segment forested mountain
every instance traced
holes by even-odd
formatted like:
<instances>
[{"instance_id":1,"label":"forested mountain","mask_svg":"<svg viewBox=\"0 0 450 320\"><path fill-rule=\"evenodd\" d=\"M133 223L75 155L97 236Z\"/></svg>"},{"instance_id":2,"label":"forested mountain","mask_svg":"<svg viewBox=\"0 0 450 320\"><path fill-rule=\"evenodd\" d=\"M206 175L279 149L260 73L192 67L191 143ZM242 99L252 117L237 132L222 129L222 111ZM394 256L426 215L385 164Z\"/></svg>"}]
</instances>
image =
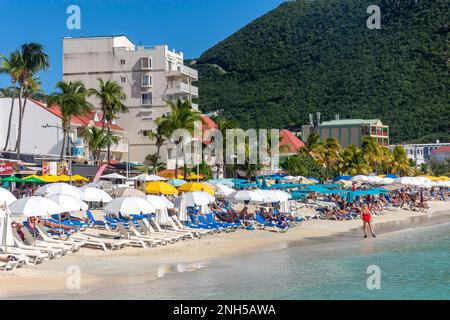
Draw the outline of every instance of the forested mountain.
<instances>
[{"instance_id":1,"label":"forested mountain","mask_svg":"<svg viewBox=\"0 0 450 320\"><path fill-rule=\"evenodd\" d=\"M336 113L342 118L379 118L391 127L391 142L450 140L450 99L449 56L450 0L378 0L374 1L348 0L287 1L208 50L191 63L200 73L200 108L204 111L223 109L223 116L237 120L241 127L296 128L308 122L308 114L319 111L323 120L333 119ZM381 10L381 29L368 30L366 22L371 14L367 12L368 5L378 5Z\"/></svg>"}]
</instances>

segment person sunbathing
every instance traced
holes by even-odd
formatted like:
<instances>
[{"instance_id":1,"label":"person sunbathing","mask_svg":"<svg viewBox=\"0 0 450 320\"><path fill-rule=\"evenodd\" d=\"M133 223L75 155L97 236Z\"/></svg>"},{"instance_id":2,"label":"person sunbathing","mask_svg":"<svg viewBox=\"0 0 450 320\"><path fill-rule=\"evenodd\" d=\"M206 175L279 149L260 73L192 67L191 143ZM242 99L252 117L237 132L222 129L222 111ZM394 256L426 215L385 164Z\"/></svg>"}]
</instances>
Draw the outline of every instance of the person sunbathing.
<instances>
[{"instance_id":1,"label":"person sunbathing","mask_svg":"<svg viewBox=\"0 0 450 320\"><path fill-rule=\"evenodd\" d=\"M77 221L81 222L85 222L85 219L83 218L76 217L72 216L69 212L65 212L60 214L61 220Z\"/></svg>"},{"instance_id":2,"label":"person sunbathing","mask_svg":"<svg viewBox=\"0 0 450 320\"><path fill-rule=\"evenodd\" d=\"M233 213L231 209L228 209L226 213L219 213L217 214L219 218L220 218L224 221L231 223L234 223L235 218Z\"/></svg>"},{"instance_id":3,"label":"person sunbathing","mask_svg":"<svg viewBox=\"0 0 450 320\"><path fill-rule=\"evenodd\" d=\"M25 241L25 237L24 234L21 229L23 226L24 225L19 223L13 222L11 225L12 229L15 230L22 240L23 241Z\"/></svg>"}]
</instances>

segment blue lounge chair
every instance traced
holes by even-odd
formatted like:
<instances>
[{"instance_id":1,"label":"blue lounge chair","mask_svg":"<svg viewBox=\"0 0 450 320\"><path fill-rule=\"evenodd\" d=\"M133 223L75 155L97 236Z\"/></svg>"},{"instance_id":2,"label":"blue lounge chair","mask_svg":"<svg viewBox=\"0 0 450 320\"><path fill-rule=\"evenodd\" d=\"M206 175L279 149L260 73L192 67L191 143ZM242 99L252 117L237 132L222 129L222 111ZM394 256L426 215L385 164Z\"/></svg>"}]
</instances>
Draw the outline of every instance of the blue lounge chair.
<instances>
[{"instance_id":1,"label":"blue lounge chair","mask_svg":"<svg viewBox=\"0 0 450 320\"><path fill-rule=\"evenodd\" d=\"M104 228L108 227L107 223L103 221L97 220L94 217L91 212L92 211L87 210L86 213L88 219L94 227L97 226L106 227Z\"/></svg>"},{"instance_id":2,"label":"blue lounge chair","mask_svg":"<svg viewBox=\"0 0 450 320\"><path fill-rule=\"evenodd\" d=\"M260 214L256 214L256 221L263 226L263 230L264 229L267 227L271 227L276 228L277 232L281 231L285 232L286 231L289 229L289 226L285 225L281 225L272 221L265 220Z\"/></svg>"}]
</instances>

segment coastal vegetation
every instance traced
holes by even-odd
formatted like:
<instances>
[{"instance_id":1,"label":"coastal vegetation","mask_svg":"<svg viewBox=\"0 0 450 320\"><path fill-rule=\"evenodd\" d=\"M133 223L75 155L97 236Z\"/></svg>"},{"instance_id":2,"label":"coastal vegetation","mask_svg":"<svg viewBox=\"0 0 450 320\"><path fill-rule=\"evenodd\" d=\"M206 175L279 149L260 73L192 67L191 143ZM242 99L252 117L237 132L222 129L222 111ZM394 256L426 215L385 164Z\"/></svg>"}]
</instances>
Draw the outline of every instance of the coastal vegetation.
<instances>
[{"instance_id":1,"label":"coastal vegetation","mask_svg":"<svg viewBox=\"0 0 450 320\"><path fill-rule=\"evenodd\" d=\"M448 36L448 0L434 0L432 5L425 1L403 1L383 0L376 3L381 9L381 30L368 30L366 24L369 15L365 11L372 2L357 0L332 1L328 0L307 1L300 0L286 2L243 28L203 53L199 58L191 61L191 66L199 70L199 107L205 112L220 110L222 116L236 120L240 128L290 128L298 132L301 125L308 123L308 113L321 112L323 121L333 119L336 113L343 118L378 118L390 126L391 143L411 142L428 143L438 139L442 142L450 142L450 110L448 106L450 91Z\"/></svg>"}]
</instances>

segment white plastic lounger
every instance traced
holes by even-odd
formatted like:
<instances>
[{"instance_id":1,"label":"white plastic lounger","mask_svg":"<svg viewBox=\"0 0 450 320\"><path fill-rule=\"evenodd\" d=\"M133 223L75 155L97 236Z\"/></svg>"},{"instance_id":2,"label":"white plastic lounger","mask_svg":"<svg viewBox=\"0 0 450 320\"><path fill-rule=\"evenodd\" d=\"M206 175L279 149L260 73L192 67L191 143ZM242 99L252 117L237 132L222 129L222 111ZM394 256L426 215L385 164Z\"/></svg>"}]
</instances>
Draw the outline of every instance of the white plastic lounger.
<instances>
[{"instance_id":1,"label":"white plastic lounger","mask_svg":"<svg viewBox=\"0 0 450 320\"><path fill-rule=\"evenodd\" d=\"M148 220L138 220L142 230L142 226L141 223L145 226L144 231L145 232L149 235L157 239L159 239L171 242L172 244L180 239L177 237L175 237L169 234L165 234L160 232L156 232L151 225Z\"/></svg>"},{"instance_id":2,"label":"white plastic lounger","mask_svg":"<svg viewBox=\"0 0 450 320\"><path fill-rule=\"evenodd\" d=\"M13 239L16 246L17 247L21 249L32 250L36 250L48 254L50 259L54 259L54 258L63 256L63 251L62 249L58 249L52 248L48 246L42 245L27 245L25 244L17 233L17 231L13 230Z\"/></svg>"},{"instance_id":3,"label":"white plastic lounger","mask_svg":"<svg viewBox=\"0 0 450 320\"><path fill-rule=\"evenodd\" d=\"M32 235L27 228L24 227L20 229L22 231L25 238L24 242L26 245L40 247L49 247L49 248L62 250L62 254L60 255L64 255L67 253L72 253L72 248L63 244L50 242L43 240L34 239Z\"/></svg>"},{"instance_id":4,"label":"white plastic lounger","mask_svg":"<svg viewBox=\"0 0 450 320\"><path fill-rule=\"evenodd\" d=\"M186 226L180 221L176 215L172 215L174 216L171 216L172 220L177 224L180 229L185 230L191 231L191 232L204 235L211 235L215 232L214 231L206 229L200 229L190 228Z\"/></svg>"},{"instance_id":5,"label":"white plastic lounger","mask_svg":"<svg viewBox=\"0 0 450 320\"><path fill-rule=\"evenodd\" d=\"M0 250L5 253L15 255L24 255L28 257L29 258L27 262L27 264L34 265L41 263L44 261L49 259L49 255L48 253L44 253L38 250L28 250L15 247L12 247L8 246L5 252L4 247L0 247Z\"/></svg>"},{"instance_id":6,"label":"white plastic lounger","mask_svg":"<svg viewBox=\"0 0 450 320\"><path fill-rule=\"evenodd\" d=\"M122 222L118 222L117 225L119 232L122 237L124 237L127 242L128 245L133 246L137 246L145 248L147 248L146 242L141 238L130 234L126 229L123 224ZM147 242L148 244L148 239Z\"/></svg>"},{"instance_id":7,"label":"white plastic lounger","mask_svg":"<svg viewBox=\"0 0 450 320\"><path fill-rule=\"evenodd\" d=\"M184 234L193 239L201 238L202 234L192 232L189 230L180 229L170 217L168 220L173 232L174 231L181 233L179 234Z\"/></svg>"},{"instance_id":8,"label":"white plastic lounger","mask_svg":"<svg viewBox=\"0 0 450 320\"><path fill-rule=\"evenodd\" d=\"M62 244L69 247L72 252L78 252L80 249L84 244L81 240L81 242L76 242L68 240L53 239L53 238L49 236L45 228L42 224L38 223L36 226L39 233L43 240L44 240L49 243L53 243Z\"/></svg>"},{"instance_id":9,"label":"white plastic lounger","mask_svg":"<svg viewBox=\"0 0 450 320\"><path fill-rule=\"evenodd\" d=\"M106 236L98 235L83 233L77 233L70 236L74 238L75 239L79 239L85 241L87 246L91 241L91 244L95 242L98 247L98 243L102 243L107 248L111 250L118 250L123 248L126 246L127 242L123 240L117 240L110 238Z\"/></svg>"},{"instance_id":10,"label":"white plastic lounger","mask_svg":"<svg viewBox=\"0 0 450 320\"><path fill-rule=\"evenodd\" d=\"M131 234L151 243L152 246L161 245L166 245L167 243L167 241L159 239L155 239L155 238L147 234L143 234L133 225L135 224L130 224L128 230Z\"/></svg>"},{"instance_id":11,"label":"white plastic lounger","mask_svg":"<svg viewBox=\"0 0 450 320\"><path fill-rule=\"evenodd\" d=\"M95 239L91 239L83 234L79 233L75 233L70 236L69 239L71 239L74 241L79 241L83 243L83 245L90 246L88 247L93 247L101 249L105 251L110 251L110 249L108 249L104 242Z\"/></svg>"},{"instance_id":12,"label":"white plastic lounger","mask_svg":"<svg viewBox=\"0 0 450 320\"><path fill-rule=\"evenodd\" d=\"M19 266L19 262L17 261L9 261L7 262L0 262L0 270L9 271L11 271L15 269Z\"/></svg>"},{"instance_id":13,"label":"white plastic lounger","mask_svg":"<svg viewBox=\"0 0 450 320\"><path fill-rule=\"evenodd\" d=\"M165 234L170 235L179 239L179 240L183 240L188 236L184 233L181 233L173 230L160 228L161 227L155 219L152 219L152 224L156 227L156 231Z\"/></svg>"}]
</instances>

